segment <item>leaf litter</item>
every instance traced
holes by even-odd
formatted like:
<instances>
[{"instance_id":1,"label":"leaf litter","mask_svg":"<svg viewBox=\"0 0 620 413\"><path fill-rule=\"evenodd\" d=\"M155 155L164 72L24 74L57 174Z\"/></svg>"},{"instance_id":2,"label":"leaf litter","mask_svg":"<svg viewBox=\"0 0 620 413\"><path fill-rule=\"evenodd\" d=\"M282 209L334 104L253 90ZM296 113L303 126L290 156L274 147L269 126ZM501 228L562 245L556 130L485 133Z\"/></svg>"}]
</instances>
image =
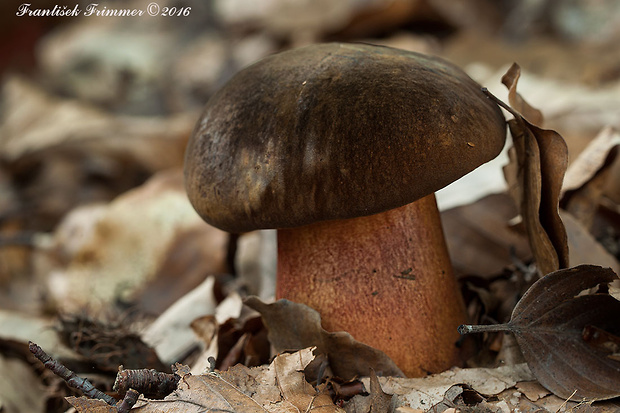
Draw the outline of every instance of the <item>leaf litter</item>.
<instances>
[{"instance_id":1,"label":"leaf litter","mask_svg":"<svg viewBox=\"0 0 620 413\"><path fill-rule=\"evenodd\" d=\"M314 310L307 306L286 300L280 300L271 304L265 304L255 297L249 297L244 303L260 313L269 331L269 339L277 352L300 350L307 347L316 346L319 354L326 354L333 372L342 379L348 380L358 376L369 376L371 369L381 374L400 377L405 376L393 362L382 352L359 342L355 341L351 335L345 332L328 332L321 327L320 315Z\"/></svg>"},{"instance_id":2,"label":"leaf litter","mask_svg":"<svg viewBox=\"0 0 620 413\"><path fill-rule=\"evenodd\" d=\"M517 83L520 76L520 67L514 63L501 80L509 89L510 108L496 99L498 104L515 116L508 123L513 140L513 147L509 153L511 160L505 168L506 179L509 184L509 191L514 198L523 219L534 258L543 275L568 266L568 248L566 231L559 215L559 199L564 176L568 163L568 149L563 138L555 131L541 129L525 119L530 118L533 122L542 123L542 114L528 104L516 91Z\"/></svg>"},{"instance_id":3,"label":"leaf litter","mask_svg":"<svg viewBox=\"0 0 620 413\"><path fill-rule=\"evenodd\" d=\"M107 296L105 306L98 303L85 309L82 304L91 304L93 300L82 296L83 289L77 288L75 294L54 296L55 300L49 300L45 291L31 301L41 302L40 310L53 312L60 308L83 311L90 317L102 317L95 308L103 310L108 306L124 310L142 299L141 309L148 309L144 319L125 318L127 329L142 332L172 304L194 288L198 297L202 291L208 302L204 308L198 299L173 315L168 314L172 325L177 322L179 329L161 327L152 343L155 348L167 341L170 346L168 361L179 358L191 366L192 376L182 371L179 382L180 397L175 402L205 403L203 396L208 395L213 400L217 400L236 410L260 408L271 412L270 408L307 410L309 400L322 400L319 404L312 403L311 407L333 410L342 407L348 411L397 411L401 412L440 411L452 412L461 411L535 411L543 408L548 411L618 411L617 402L568 402L551 394L533 381L535 371L522 364L498 367L504 361L517 362L522 359L516 347L511 347L510 335L487 333L478 345L485 350L468 362L470 366L482 365L490 368L455 368L441 375L418 379L397 378L393 376L374 378L370 365L381 366L381 358L375 354L368 357L367 363L358 365L345 375L336 363L362 351L357 344L320 330L320 321L308 315L311 311L293 312L309 322L287 319L273 313L267 318L285 320L277 327L274 342L287 344L283 348L295 341L286 336L296 331L307 329L313 332L309 344L299 341L290 347L297 348L300 352L276 354L267 367L264 356L259 356L258 347L269 347L270 343L266 340L267 331L263 328L257 315L247 317L251 311L245 306L239 312L240 296L245 296L245 287L225 276L211 277L208 292L198 286L210 275L231 272L236 266L243 267L244 263L235 262L230 256L235 249L235 242L230 242L227 236L211 236L208 231L194 228L171 233L166 232L171 226L178 230L177 223L169 222L164 226L165 239L155 240L163 229L155 224L144 238L151 238L156 253L147 252L150 247L134 249L141 244L132 242L129 231L123 231L132 218L114 224L115 243L124 254L90 248L90 252L102 253L102 257L116 257L125 264L114 267L115 271L106 273L96 266L84 265L84 273L100 273L111 280L123 272L130 277L121 279ZM97 234L100 221L110 209L109 201L130 189L140 185L156 172L169 167L178 167L181 162L184 140L192 126L196 114L193 110L179 116L151 117L118 115L93 105L83 105L83 101L65 96L79 89L90 96L85 100L96 101L101 97L93 96L97 88L84 88L85 82L75 89L71 84L73 76L64 76L64 69L56 73L54 79L66 86L64 98L58 98L22 78L8 78L3 89L3 107L10 110L3 114L1 130L3 162L0 169L0 188L3 212L2 235L17 234L12 240L25 241L26 247L0 249L0 268L5 271L0 276L4 281L7 274L22 274L33 254L40 260L45 250L44 262L34 265L35 280L49 280L49 286L59 292L68 284L75 288L80 281L63 281L63 277L49 278L66 272L73 264L76 256L89 256L82 253L88 240ZM510 219L510 213L492 215L493 219L481 219L495 212L504 201L498 197L486 198L451 215L461 224L464 217L468 217L467 225L471 234L477 234L476 243L468 236L455 243L452 235L448 234L448 240L466 265L461 266L472 321L487 324L507 321L513 307L526 292L540 274L554 274L555 270L568 266L567 256L572 265L587 263L618 268L618 197L617 162L615 158L614 129L606 129L601 132L602 139L593 141L590 148L599 155L583 153L583 162L578 158L569 167L560 194L562 201L559 221L554 209L557 204L561 171L547 169L553 162L566 163L563 159L549 160L545 157L550 154L562 159L564 151L553 133L540 129L542 122L517 94L516 87L520 74L513 68L509 78L508 102L524 119L511 120L516 135L523 134L530 141L522 147L533 149L538 156L517 164L529 171L526 178L520 177L518 168L511 181L513 190L520 185L529 184L530 188L519 196L530 200L526 206L529 212L524 213L523 202L518 203L522 220ZM608 83L605 89L597 92L572 85L559 85L547 78L534 79L530 74L522 79L529 81L528 99L535 95L539 101L550 103L544 105L545 113L554 126L564 126L563 135L569 130L569 135L599 130L608 124L617 127L617 83ZM174 79L184 79L182 91L172 90L167 100L181 107L216 89L216 83L227 76L226 72L239 65L241 51L235 49L221 53L230 61L218 60L210 63L218 72L209 73L210 84L198 85L195 80L203 81L204 66L199 65L205 60L198 56L191 59L191 77L177 72L184 67L175 63ZM29 337L38 337L31 329L37 329L48 345L60 349L53 353L63 353L63 359L76 366L85 358L49 336L57 334L47 320L21 318L7 311L0 337L0 348L3 354L20 354L5 349L21 349L28 338L20 334L10 334L20 325L30 328ZM586 325L582 332L582 338L587 336L587 352L606 354L610 360L615 360L617 335L612 328L605 329L598 325ZM217 44L219 49L226 50L229 44L262 45L260 50L273 51L279 41L261 33L240 39L227 39L218 44L217 36L209 37L208 41ZM436 16L450 16L449 21L461 28L468 25L462 20L467 13L455 13L444 2L433 1L424 6L426 11L435 7L443 11ZM437 45L410 35L384 39L409 47L415 47L438 51ZM72 403L83 406L77 411L119 411L111 406L103 406L97 401L73 398ZM273 272L262 267L255 273L266 278L252 288L263 294L273 282ZM3 292L17 308L27 308L25 296L13 294L18 289L9 289ZM132 98L138 96L139 84L126 79L129 87L111 90L109 96L126 90ZM103 99L115 110L131 106L139 112L136 100L126 102ZM394 24L405 15L387 8L381 17ZM606 296L605 291L597 291L569 299L584 303L592 297ZM139 211L133 216L137 222L141 212L148 210L150 202L155 202L156 196L151 200L145 199L143 204L132 206ZM141 266L138 259L142 253L157 259L157 265ZM337 343L308 354L312 341ZM250 268L264 258L256 250L253 256L243 258ZM357 29L370 30L374 23L356 18ZM77 222L58 225L69 211L74 211ZM251 368L238 364L225 371L212 370L214 365L225 368L237 362L259 366ZM562 234L562 220L566 229L570 247L567 255ZM325 25L313 25L311 37L319 37ZM65 61L55 63L72 68L72 54L68 53ZM154 401L142 398L137 406L154 407ZM291 306L277 303L267 313L276 309L286 312ZM190 47L182 51L186 60L195 52L197 47ZM161 106L150 93L148 108ZM92 201L99 202L89 209L73 208ZM441 383L432 391L423 386L435 380ZM145 74L132 67L130 71L138 79L143 79ZM310 372L312 366L301 367L309 360L318 366L317 372ZM107 49L96 56L104 62L103 67L109 68L105 61ZM582 346L576 335L577 327L569 323L574 334L572 340ZM530 241L539 229L543 232L542 240ZM22 236L19 230L35 231L36 236ZM352 376L348 382L335 373L332 363L343 376ZM165 63L157 69L158 76L167 71ZM110 27L118 27L120 20L109 19ZM342 396L345 388L356 388L347 397ZM124 80L120 71L113 76L115 81ZM106 379L100 375L98 384L105 388ZM496 10L493 2L484 2L490 10ZM247 64L259 57L254 50ZM147 281L135 282L133 277L146 277ZM43 376L42 381L51 387L53 382ZM485 255L500 258L488 263ZM609 288L612 295L619 290L612 284ZM294 323L295 329L286 329L286 322ZM60 30L56 43L67 33ZM500 236L495 228L500 225L504 228ZM2 407L11 410L14 406L4 403ZM163 298L167 292L174 293L174 297ZM203 248L191 247L196 243L203 244ZM552 182L545 182L549 174L553 177ZM224 309L231 303L236 310ZM97 73L86 68L86 75ZM560 305L556 311L568 312ZM111 323L108 327L113 330L118 325ZM547 293L542 293L543 301L547 301ZM376 371L390 371L380 366ZM19 278L15 277L9 281L14 284ZM191 280L185 280L187 274L192 274ZM81 373L91 372L86 366ZM302 37L295 37L294 43L299 42ZM99 241L98 245L103 246L108 242ZM55 388L61 396L67 394ZM288 400L284 396L284 388L288 393ZM264 371L270 369L274 370L267 375ZM494 14L478 13L487 17ZM151 218L144 220L147 227ZM221 380L233 385L227 387ZM190 23L185 29L193 30ZM144 24L152 25L155 19ZM528 238L525 228L530 228ZM615 309L615 304L605 304ZM262 23L253 22L258 28ZM242 403L233 407L235 401ZM355 25L346 28L352 31ZM41 400L49 397L42 394ZM134 291L130 284L138 287ZM293 35L285 30L286 36ZM611 320L612 327L618 326ZM278 384L282 380L285 386Z\"/></svg>"}]
</instances>

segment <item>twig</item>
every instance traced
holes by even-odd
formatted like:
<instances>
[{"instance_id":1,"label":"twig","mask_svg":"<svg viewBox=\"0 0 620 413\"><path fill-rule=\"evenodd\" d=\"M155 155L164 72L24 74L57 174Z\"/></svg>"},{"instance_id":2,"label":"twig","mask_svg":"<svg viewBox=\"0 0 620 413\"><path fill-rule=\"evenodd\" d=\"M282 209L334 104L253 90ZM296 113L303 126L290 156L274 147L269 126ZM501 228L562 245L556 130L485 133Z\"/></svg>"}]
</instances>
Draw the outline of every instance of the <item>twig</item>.
<instances>
[{"instance_id":1,"label":"twig","mask_svg":"<svg viewBox=\"0 0 620 413\"><path fill-rule=\"evenodd\" d=\"M556 411L556 413L559 413L566 405L570 400L577 392L577 390L574 390L572 394L565 400L564 401Z\"/></svg>"},{"instance_id":2,"label":"twig","mask_svg":"<svg viewBox=\"0 0 620 413\"><path fill-rule=\"evenodd\" d=\"M133 389L129 389L125 395L122 401L117 405L117 409L118 413L125 413L129 412L136 403L140 394L139 392Z\"/></svg>"},{"instance_id":3,"label":"twig","mask_svg":"<svg viewBox=\"0 0 620 413\"><path fill-rule=\"evenodd\" d=\"M88 380L80 377L63 365L51 357L39 346L33 342L29 342L29 349L32 354L44 364L44 366L60 377L71 387L80 391L86 396L92 399L100 399L112 406L116 406L117 400L95 388Z\"/></svg>"},{"instance_id":4,"label":"twig","mask_svg":"<svg viewBox=\"0 0 620 413\"><path fill-rule=\"evenodd\" d=\"M461 335L473 333L494 332L508 331L512 331L512 327L507 324L496 324L494 325L461 325L458 327L458 331Z\"/></svg>"},{"instance_id":5,"label":"twig","mask_svg":"<svg viewBox=\"0 0 620 413\"><path fill-rule=\"evenodd\" d=\"M132 389L136 390L149 398L162 399L175 390L180 379L179 375L160 372L153 369L125 370L120 367L113 388L119 395L124 395Z\"/></svg>"}]
</instances>

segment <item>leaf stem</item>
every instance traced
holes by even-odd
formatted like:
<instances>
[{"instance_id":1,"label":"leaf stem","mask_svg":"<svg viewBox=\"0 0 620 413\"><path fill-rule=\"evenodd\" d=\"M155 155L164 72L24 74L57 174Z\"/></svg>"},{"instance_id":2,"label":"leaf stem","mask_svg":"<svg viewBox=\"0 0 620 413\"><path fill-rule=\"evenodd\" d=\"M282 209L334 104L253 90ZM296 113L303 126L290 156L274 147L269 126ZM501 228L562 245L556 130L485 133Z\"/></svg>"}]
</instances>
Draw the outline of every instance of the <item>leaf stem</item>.
<instances>
[{"instance_id":1,"label":"leaf stem","mask_svg":"<svg viewBox=\"0 0 620 413\"><path fill-rule=\"evenodd\" d=\"M496 324L494 325L460 325L458 328L458 332L462 335L473 333L494 332L509 331L513 330L509 324Z\"/></svg>"}]
</instances>

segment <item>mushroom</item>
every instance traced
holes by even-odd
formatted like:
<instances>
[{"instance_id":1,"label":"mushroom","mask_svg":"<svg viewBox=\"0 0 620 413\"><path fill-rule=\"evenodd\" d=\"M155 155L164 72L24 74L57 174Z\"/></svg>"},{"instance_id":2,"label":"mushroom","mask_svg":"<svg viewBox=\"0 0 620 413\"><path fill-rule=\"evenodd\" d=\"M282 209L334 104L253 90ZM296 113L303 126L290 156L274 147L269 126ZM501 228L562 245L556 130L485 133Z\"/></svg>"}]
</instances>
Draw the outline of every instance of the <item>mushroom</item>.
<instances>
[{"instance_id":1,"label":"mushroom","mask_svg":"<svg viewBox=\"0 0 620 413\"><path fill-rule=\"evenodd\" d=\"M409 377L442 371L458 362L457 326L465 321L464 305L445 244L434 192L497 156L505 143L505 120L498 106L486 97L480 86L455 66L437 58L392 48L360 44L319 44L271 55L239 72L209 100L189 142L185 160L186 187L193 206L206 222L232 233L276 227L278 239L277 297L306 304L320 312L325 330L350 332L355 339L385 352Z\"/></svg>"}]
</instances>

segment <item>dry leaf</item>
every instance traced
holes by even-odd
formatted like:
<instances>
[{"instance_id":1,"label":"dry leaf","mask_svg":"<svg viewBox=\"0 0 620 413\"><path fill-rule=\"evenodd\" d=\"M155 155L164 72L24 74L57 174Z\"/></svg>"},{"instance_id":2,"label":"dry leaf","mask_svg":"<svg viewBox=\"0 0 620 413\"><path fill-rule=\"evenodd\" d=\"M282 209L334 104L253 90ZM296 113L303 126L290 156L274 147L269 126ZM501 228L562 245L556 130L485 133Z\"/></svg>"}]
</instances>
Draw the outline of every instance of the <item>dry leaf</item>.
<instances>
[{"instance_id":1,"label":"dry leaf","mask_svg":"<svg viewBox=\"0 0 620 413\"><path fill-rule=\"evenodd\" d=\"M559 131L567 139L570 149L578 151L584 148L584 144L606 127L620 128L620 81L616 78L607 80L604 87L583 84L584 77L574 78L566 69L566 65L577 64L590 65L581 73L602 69L601 61L592 48L582 49L581 62L575 62L576 52L565 47L555 47L548 43L544 45L539 43L522 44L520 48L527 53L519 53L514 49L507 49L505 44L492 46L493 50L484 50L481 45L489 40L478 37L462 36L452 46L453 51L448 51L449 56L457 58L456 54L468 53L468 57L462 56L458 61L471 63L466 69L479 84L488 85L491 92L497 96L503 96L505 88L498 82L507 71L507 67L498 68L511 60L522 62L522 66L529 68L519 80L519 91L535 107L544 109L544 117L545 127ZM542 61L538 58L544 54L549 55L559 52L564 56L551 58L549 62L557 63L558 70L547 67L540 71ZM471 59L474 52L493 56L494 63ZM610 66L616 64L619 58L605 52L605 57L609 59ZM469 50L454 50L455 46L466 46ZM535 54L530 53L535 47L540 47Z\"/></svg>"},{"instance_id":2,"label":"dry leaf","mask_svg":"<svg viewBox=\"0 0 620 413\"><path fill-rule=\"evenodd\" d=\"M56 329L56 319L42 316L34 316L21 312L4 310L0 310L0 341L10 341L26 343L29 341L35 341L45 347L48 353L55 358L74 361L81 360L81 357L73 350L65 345L62 340Z\"/></svg>"},{"instance_id":3,"label":"dry leaf","mask_svg":"<svg viewBox=\"0 0 620 413\"><path fill-rule=\"evenodd\" d=\"M543 120L543 115L541 111L533 107L523 99L521 95L516 91L518 81L520 77L520 68L518 64L514 63L513 64L504 75L501 80L504 85L509 89L509 93L508 97L510 106L519 113L532 124L542 126Z\"/></svg>"},{"instance_id":4,"label":"dry leaf","mask_svg":"<svg viewBox=\"0 0 620 413\"><path fill-rule=\"evenodd\" d=\"M531 258L531 252L525 234L517 228L510 226L509 222L517 213L513 200L506 194L494 194L485 197L473 203L446 210L441 213L441 217L447 244L456 274L474 274L482 276L492 276L501 273L503 269L512 264L511 249L519 260L526 261Z\"/></svg>"},{"instance_id":5,"label":"dry leaf","mask_svg":"<svg viewBox=\"0 0 620 413\"><path fill-rule=\"evenodd\" d=\"M612 180L613 166L617 156L620 143L620 133L608 126L600 132L578 156L571 164L567 170L562 191L562 207L569 212L587 228L591 228L603 195L608 184Z\"/></svg>"},{"instance_id":6,"label":"dry leaf","mask_svg":"<svg viewBox=\"0 0 620 413\"><path fill-rule=\"evenodd\" d=\"M75 409L79 413L83 412L86 413L117 413L117 408L108 404L102 400L96 399L90 399L83 396L78 398L79 397L70 396L65 398Z\"/></svg>"},{"instance_id":7,"label":"dry leaf","mask_svg":"<svg viewBox=\"0 0 620 413\"><path fill-rule=\"evenodd\" d=\"M610 267L616 274L620 274L620 264L614 256L602 246L582 224L568 212L561 211L562 219L566 227L569 242L570 262L576 266L582 264L595 264L604 267Z\"/></svg>"},{"instance_id":8,"label":"dry leaf","mask_svg":"<svg viewBox=\"0 0 620 413\"><path fill-rule=\"evenodd\" d=\"M169 118L113 116L76 100L59 99L50 95L22 77L10 77L4 83L1 97L4 107L9 109L3 114L0 125L0 149L5 160L14 161L27 154L46 149L76 144L85 150L130 158L152 172L159 170L181 165L183 158L185 143L195 121L195 114L188 113Z\"/></svg>"},{"instance_id":9,"label":"dry leaf","mask_svg":"<svg viewBox=\"0 0 620 413\"><path fill-rule=\"evenodd\" d=\"M307 348L298 352L277 355L268 367L262 366L250 369L241 365L235 366L228 370L221 373L222 378L253 398L259 404L268 411L282 413L287 412L294 413L316 411L326 413L338 413L343 411L334 405L329 395L320 392L307 382L304 376L304 371L310 362L314 360L314 348Z\"/></svg>"},{"instance_id":10,"label":"dry leaf","mask_svg":"<svg viewBox=\"0 0 620 413\"><path fill-rule=\"evenodd\" d=\"M370 382L370 389L369 394L365 396L361 395L354 396L345 406L345 411L348 413L391 413L395 411L396 396L384 392L374 370L372 370L369 378Z\"/></svg>"},{"instance_id":11,"label":"dry leaf","mask_svg":"<svg viewBox=\"0 0 620 413\"><path fill-rule=\"evenodd\" d=\"M147 314L157 316L161 314L183 296L195 288L205 280L207 276L214 274L225 274L229 273L226 257L229 235L207 225L198 225L194 228L181 231L170 241L169 247L164 253L156 272L151 279L130 298L135 308Z\"/></svg>"},{"instance_id":12,"label":"dry leaf","mask_svg":"<svg viewBox=\"0 0 620 413\"><path fill-rule=\"evenodd\" d=\"M240 318L227 320L219 326L218 337L217 341L218 353L216 367L221 370L225 370L238 363L242 363L247 366L255 366L270 362L271 350L269 342L267 338L267 330L264 326L261 317L255 312L249 309L249 307L243 307L248 311Z\"/></svg>"},{"instance_id":13,"label":"dry leaf","mask_svg":"<svg viewBox=\"0 0 620 413\"><path fill-rule=\"evenodd\" d=\"M303 371L306 367L314 358L311 348L291 354L281 354L275 358L272 364L275 370L275 374L276 382L282 395L284 402L294 406L294 411L303 412L317 411L318 412L334 412L338 411L331 398L327 393L323 394L316 391L305 379Z\"/></svg>"},{"instance_id":14,"label":"dry leaf","mask_svg":"<svg viewBox=\"0 0 620 413\"><path fill-rule=\"evenodd\" d=\"M47 395L44 387L31 367L27 362L14 358L5 357L0 354L0 371L2 375L0 378L0 410L3 413L13 413L26 412L36 413L45 411L46 400L49 396Z\"/></svg>"},{"instance_id":15,"label":"dry leaf","mask_svg":"<svg viewBox=\"0 0 620 413\"><path fill-rule=\"evenodd\" d=\"M3 84L0 99L3 109L0 119L0 175L4 175L19 195L13 199L14 203L1 213L6 217L27 218L24 223L28 231L52 231L66 213L77 206L110 200L122 193L141 184L154 172L182 165L185 144L195 121L195 114L185 113L168 117L137 117L113 115L79 101L59 98L51 95L23 77L9 76Z\"/></svg>"},{"instance_id":16,"label":"dry leaf","mask_svg":"<svg viewBox=\"0 0 620 413\"><path fill-rule=\"evenodd\" d=\"M218 324L214 315L206 315L195 319L191 322L190 326L195 335L201 342L202 352L196 357L196 361L191 366L191 374L199 374L213 370L212 360L216 358L218 354Z\"/></svg>"},{"instance_id":17,"label":"dry leaf","mask_svg":"<svg viewBox=\"0 0 620 413\"><path fill-rule=\"evenodd\" d=\"M143 332L142 336L143 340L154 348L162 361L169 364L177 360L188 352L193 347L200 343L199 339L189 325L196 319L202 316L214 314L217 304L213 291L215 280L212 276L207 278L204 282L176 302Z\"/></svg>"},{"instance_id":18,"label":"dry leaf","mask_svg":"<svg viewBox=\"0 0 620 413\"><path fill-rule=\"evenodd\" d=\"M462 326L458 329L463 333L490 331L511 331L516 337L528 365L541 384L561 398L578 400L584 398L602 400L620 396L620 362L609 357L609 352L586 341L582 336L587 326L594 326L615 335L620 335L620 302L607 294L579 295L583 291L618 279L617 275L609 269L588 265L583 265L574 268L556 271L537 281L526 293L515 307L510 322L504 325L484 326Z\"/></svg>"},{"instance_id":19,"label":"dry leaf","mask_svg":"<svg viewBox=\"0 0 620 413\"><path fill-rule=\"evenodd\" d=\"M259 413L267 411L250 397L241 392L238 388L229 383L216 374L209 374L197 376L186 374L179 382L177 390L162 400L147 400L145 404L140 407L140 411L148 413L179 412L195 412L216 411L240 413Z\"/></svg>"},{"instance_id":20,"label":"dry leaf","mask_svg":"<svg viewBox=\"0 0 620 413\"><path fill-rule=\"evenodd\" d=\"M266 301L272 300L275 294L276 286L277 244L277 230L259 230L240 235L237 241L237 252L235 256L235 266L236 273L242 283L247 290L249 295L255 295Z\"/></svg>"},{"instance_id":21,"label":"dry leaf","mask_svg":"<svg viewBox=\"0 0 620 413\"><path fill-rule=\"evenodd\" d=\"M333 2L328 0L321 0L310 2L293 2L285 0L277 0L259 4L249 0L215 0L213 9L219 21L224 25L258 27L263 31L278 38L288 38L295 44L313 42L325 34L344 29L346 25L350 23L356 15L368 13L369 9L373 11L386 7L385 0L362 1L358 0Z\"/></svg>"},{"instance_id":22,"label":"dry leaf","mask_svg":"<svg viewBox=\"0 0 620 413\"><path fill-rule=\"evenodd\" d=\"M568 266L568 248L566 231L559 215L559 203L561 187L568 162L568 149L562 137L555 131L541 129L528 122L516 109L507 107L504 103L496 100L498 104L513 114L514 118L508 122L514 145L510 152L511 161L505 170L511 193L515 199L522 216L535 260L543 275ZM513 101L517 100L516 87L519 71L518 66L513 65L504 80L510 91ZM515 103L525 110L532 112L520 97Z\"/></svg>"},{"instance_id":23,"label":"dry leaf","mask_svg":"<svg viewBox=\"0 0 620 413\"><path fill-rule=\"evenodd\" d=\"M94 311L117 299L128 300L149 281L153 280L171 247L171 243L178 239L179 234L188 231L205 231L213 237L213 246L219 246L221 260L225 255L227 234L203 223L186 198L181 170L171 170L157 174L142 186L120 196L96 214L96 219L90 222L91 228L83 228L82 244L64 248L61 242L66 238L60 237L44 254L49 255L47 265L37 270L45 277L50 294L62 310L69 312L87 309ZM59 261L55 256L59 250L74 254ZM63 233L62 225L58 234Z\"/></svg>"},{"instance_id":24,"label":"dry leaf","mask_svg":"<svg viewBox=\"0 0 620 413\"><path fill-rule=\"evenodd\" d=\"M443 400L447 391L456 383L467 384L479 393L489 396L496 395L507 389L512 388L517 382L530 380L534 379L526 364L518 364L520 365L504 366L495 369L483 368L464 369L454 368L445 372L423 378L411 378L379 377L379 381L384 392L396 395L398 405L426 411ZM361 379L367 389L370 384L368 378Z\"/></svg>"},{"instance_id":25,"label":"dry leaf","mask_svg":"<svg viewBox=\"0 0 620 413\"><path fill-rule=\"evenodd\" d=\"M563 158L565 166L567 153L566 148L561 137L554 132L536 128L525 121L513 119L509 123L514 145L510 152L511 162L505 169L508 181L513 183L510 188L519 206L530 244L535 260L543 275L568 266L568 250L565 230L558 213L559 192L563 175L562 166L554 163L555 159L545 159L544 156ZM549 167L542 167L547 162ZM548 172L547 169L556 169Z\"/></svg>"},{"instance_id":26,"label":"dry leaf","mask_svg":"<svg viewBox=\"0 0 620 413\"><path fill-rule=\"evenodd\" d=\"M330 365L335 375L345 380L349 380L357 376L369 376L371 368L381 375L405 376L389 357L380 351L354 340L351 335L345 332L328 332L321 327L320 315L316 311L305 305L282 299L272 304L266 304L255 297L249 297L244 303L260 313L269 332L269 340L277 352L294 351L309 347L316 346L319 354L327 354Z\"/></svg>"},{"instance_id":27,"label":"dry leaf","mask_svg":"<svg viewBox=\"0 0 620 413\"><path fill-rule=\"evenodd\" d=\"M550 394L548 390L543 387L536 381L527 381L521 382L516 384L516 388L530 400L534 402Z\"/></svg>"},{"instance_id":28,"label":"dry leaf","mask_svg":"<svg viewBox=\"0 0 620 413\"><path fill-rule=\"evenodd\" d=\"M572 162L567 169L562 190L562 196L567 196L567 192L574 191L585 185L590 180L605 166L610 163L609 157L612 156L612 149L620 145L620 133L615 129L611 127L604 128Z\"/></svg>"}]
</instances>

